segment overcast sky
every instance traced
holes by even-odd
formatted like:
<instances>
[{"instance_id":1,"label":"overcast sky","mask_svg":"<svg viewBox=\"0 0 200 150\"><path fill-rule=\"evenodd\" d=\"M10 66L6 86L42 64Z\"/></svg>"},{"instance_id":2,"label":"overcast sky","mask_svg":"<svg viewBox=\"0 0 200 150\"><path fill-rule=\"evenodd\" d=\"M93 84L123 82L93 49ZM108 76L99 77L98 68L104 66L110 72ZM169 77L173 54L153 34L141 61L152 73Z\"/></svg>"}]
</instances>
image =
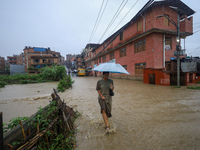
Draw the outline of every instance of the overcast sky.
<instances>
[{"instance_id":1,"label":"overcast sky","mask_svg":"<svg viewBox=\"0 0 200 150\"><path fill-rule=\"evenodd\" d=\"M66 59L66 54L79 54L85 47L88 42L93 43L98 43L100 39L101 39L100 43L110 36L112 32L115 28L118 29L133 18L136 13L145 5L148 0L125 0L122 6L127 2L119 15L108 31L102 39L101 38L104 32L123 0L109 0L106 5L107 0L104 0L103 8L107 5L95 33L92 39L90 39L96 19L103 1L103 0L0 0L0 56L6 57L15 54L20 54L23 50L25 46L50 48L62 54ZM200 56L200 31L191 36L186 38L186 48L188 52L194 56ZM199 0L181 0L187 5L195 11L198 11L193 15L194 19L194 31L200 30L200 9ZM116 27L135 3L136 4L130 12L117 28Z\"/></svg>"}]
</instances>

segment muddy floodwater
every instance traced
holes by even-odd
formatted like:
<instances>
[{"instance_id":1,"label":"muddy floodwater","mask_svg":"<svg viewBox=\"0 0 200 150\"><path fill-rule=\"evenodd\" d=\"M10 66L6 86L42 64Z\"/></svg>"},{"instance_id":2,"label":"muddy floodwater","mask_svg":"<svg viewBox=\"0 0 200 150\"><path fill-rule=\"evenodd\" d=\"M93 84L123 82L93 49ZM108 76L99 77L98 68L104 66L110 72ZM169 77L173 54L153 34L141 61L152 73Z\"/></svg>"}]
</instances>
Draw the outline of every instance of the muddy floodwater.
<instances>
[{"instance_id":1,"label":"muddy floodwater","mask_svg":"<svg viewBox=\"0 0 200 150\"><path fill-rule=\"evenodd\" d=\"M100 112L100 108L98 102L96 89L96 82L101 78L97 77L76 77L72 89L69 89L64 92L59 94L61 98L65 100L66 104L78 110L82 115L75 121L78 131L76 135L77 143L77 150L120 150L124 149L137 150L166 150L170 149L183 150L189 150L200 149L200 91L188 89L185 87L177 88L170 86L163 86L144 84L140 81L136 81L119 79L114 79L115 94L113 98L112 117L109 121L111 127L110 134L105 134L105 128ZM10 85L0 90L0 111L3 111L5 123L12 117L30 115L41 105L43 107L49 103L50 97L53 87L56 88L56 83L42 83L38 84L18 85ZM15 93L17 90L19 93Z\"/></svg>"}]
</instances>

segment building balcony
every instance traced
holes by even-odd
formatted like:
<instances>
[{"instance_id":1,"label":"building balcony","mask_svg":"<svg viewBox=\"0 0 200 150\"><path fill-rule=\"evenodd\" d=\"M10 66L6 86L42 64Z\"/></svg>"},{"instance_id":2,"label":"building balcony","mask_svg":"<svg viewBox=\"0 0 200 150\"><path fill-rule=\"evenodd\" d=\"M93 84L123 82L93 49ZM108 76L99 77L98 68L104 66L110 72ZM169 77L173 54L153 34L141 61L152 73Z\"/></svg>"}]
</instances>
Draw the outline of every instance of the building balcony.
<instances>
[{"instance_id":1,"label":"building balcony","mask_svg":"<svg viewBox=\"0 0 200 150\"><path fill-rule=\"evenodd\" d=\"M188 17L186 15L184 19L184 21L183 19L180 23L180 31L183 32L193 33L193 17L186 18Z\"/></svg>"}]
</instances>

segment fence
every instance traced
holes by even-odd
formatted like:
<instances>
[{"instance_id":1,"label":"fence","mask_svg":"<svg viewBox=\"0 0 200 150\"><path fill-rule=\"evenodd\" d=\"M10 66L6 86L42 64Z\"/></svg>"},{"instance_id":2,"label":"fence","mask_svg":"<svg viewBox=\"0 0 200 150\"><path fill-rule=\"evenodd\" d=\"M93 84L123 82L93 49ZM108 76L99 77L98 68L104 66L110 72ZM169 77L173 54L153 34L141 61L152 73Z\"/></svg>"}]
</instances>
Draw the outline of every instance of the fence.
<instances>
[{"instance_id":1,"label":"fence","mask_svg":"<svg viewBox=\"0 0 200 150\"><path fill-rule=\"evenodd\" d=\"M25 74L25 66L23 65L12 65L11 63L10 68L10 75L21 74Z\"/></svg>"}]
</instances>

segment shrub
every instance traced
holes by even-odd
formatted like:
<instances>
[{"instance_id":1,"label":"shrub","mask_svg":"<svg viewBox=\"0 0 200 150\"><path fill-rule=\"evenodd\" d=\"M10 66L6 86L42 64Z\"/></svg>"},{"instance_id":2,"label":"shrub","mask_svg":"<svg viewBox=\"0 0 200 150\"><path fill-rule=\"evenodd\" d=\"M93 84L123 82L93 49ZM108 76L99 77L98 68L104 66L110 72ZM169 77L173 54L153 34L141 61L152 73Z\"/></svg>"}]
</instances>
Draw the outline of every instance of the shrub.
<instances>
[{"instance_id":1,"label":"shrub","mask_svg":"<svg viewBox=\"0 0 200 150\"><path fill-rule=\"evenodd\" d=\"M7 84L5 82L1 81L0 82L0 88L5 86Z\"/></svg>"}]
</instances>

